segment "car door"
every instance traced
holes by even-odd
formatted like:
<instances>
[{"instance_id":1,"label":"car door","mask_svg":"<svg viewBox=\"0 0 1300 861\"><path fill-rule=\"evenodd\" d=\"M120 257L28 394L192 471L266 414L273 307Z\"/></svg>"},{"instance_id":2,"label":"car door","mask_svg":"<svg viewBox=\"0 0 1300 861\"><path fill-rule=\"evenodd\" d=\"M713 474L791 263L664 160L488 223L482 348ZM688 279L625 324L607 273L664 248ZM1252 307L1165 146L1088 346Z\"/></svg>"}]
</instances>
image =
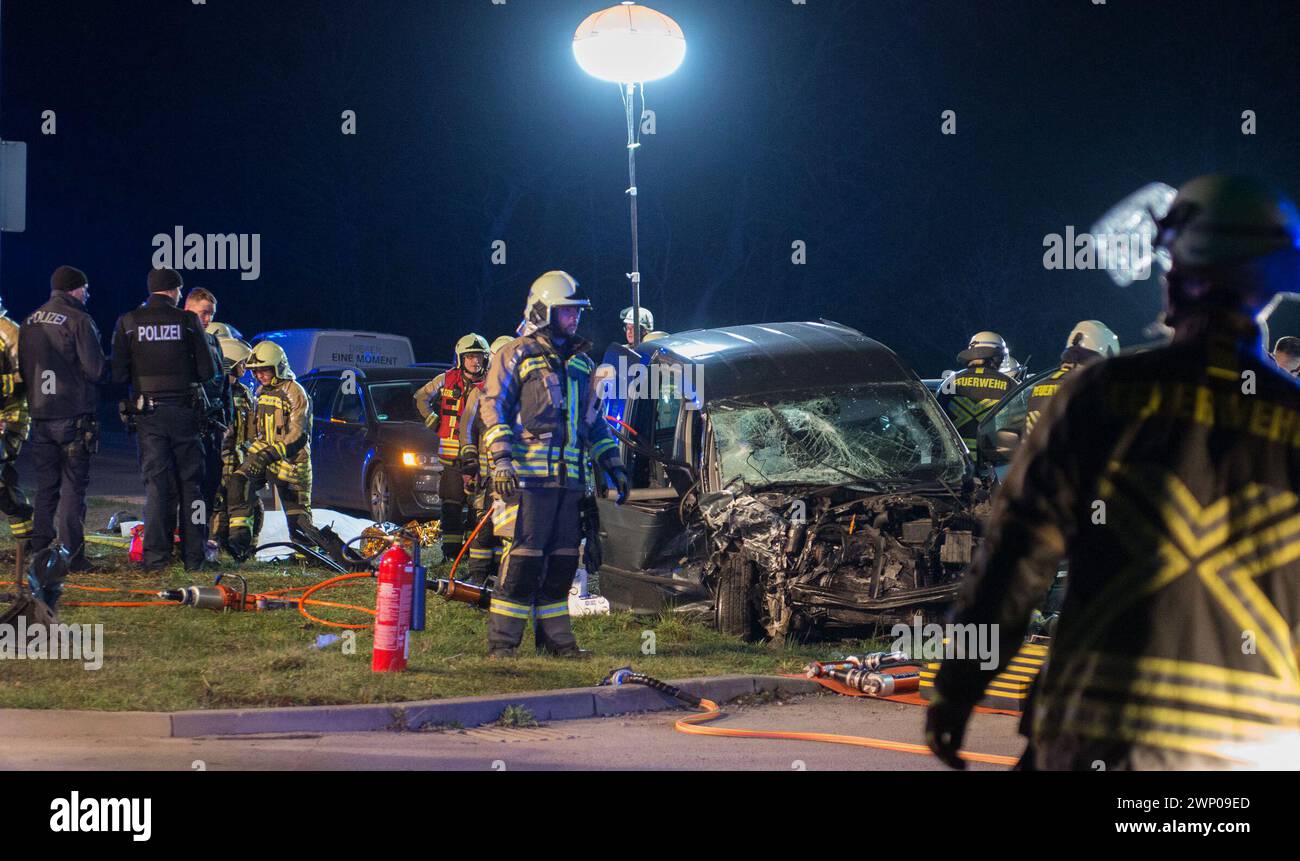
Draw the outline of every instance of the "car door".
<instances>
[{"instance_id":1,"label":"car door","mask_svg":"<svg viewBox=\"0 0 1300 861\"><path fill-rule=\"evenodd\" d=\"M338 377L319 376L312 379L308 393L312 401L312 434L313 502L334 503L337 497L337 479L329 472L336 458L332 455L333 441L333 430L329 420L340 382Z\"/></svg>"},{"instance_id":2,"label":"car door","mask_svg":"<svg viewBox=\"0 0 1300 861\"><path fill-rule=\"evenodd\" d=\"M368 510L369 503L367 490L364 485L364 465L370 446L370 426L365 385L340 387L330 421L333 439L331 455L334 462L328 466L335 478L339 504L357 510Z\"/></svg>"},{"instance_id":3,"label":"car door","mask_svg":"<svg viewBox=\"0 0 1300 861\"><path fill-rule=\"evenodd\" d=\"M1058 368L1051 368L1029 378L1007 396L979 426L977 433L976 457L980 468L992 468L1000 482L1004 478L1013 457L1023 440L1028 402L1034 386L1054 373Z\"/></svg>"}]
</instances>

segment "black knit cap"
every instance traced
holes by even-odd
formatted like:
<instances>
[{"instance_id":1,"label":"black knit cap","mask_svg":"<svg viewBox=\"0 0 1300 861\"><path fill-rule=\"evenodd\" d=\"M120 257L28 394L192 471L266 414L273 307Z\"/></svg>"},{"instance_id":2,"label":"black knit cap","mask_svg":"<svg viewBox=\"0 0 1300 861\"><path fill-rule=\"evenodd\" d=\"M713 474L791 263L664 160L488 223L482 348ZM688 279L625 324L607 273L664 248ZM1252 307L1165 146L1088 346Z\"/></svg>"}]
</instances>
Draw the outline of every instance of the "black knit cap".
<instances>
[{"instance_id":1,"label":"black knit cap","mask_svg":"<svg viewBox=\"0 0 1300 861\"><path fill-rule=\"evenodd\" d=\"M154 268L148 275L148 288L151 293L166 292L183 288L183 279L175 269L165 268Z\"/></svg>"},{"instance_id":2,"label":"black knit cap","mask_svg":"<svg viewBox=\"0 0 1300 861\"><path fill-rule=\"evenodd\" d=\"M51 290L69 292L88 285L88 279L84 272L71 266L64 265L57 268L51 276Z\"/></svg>"}]
</instances>

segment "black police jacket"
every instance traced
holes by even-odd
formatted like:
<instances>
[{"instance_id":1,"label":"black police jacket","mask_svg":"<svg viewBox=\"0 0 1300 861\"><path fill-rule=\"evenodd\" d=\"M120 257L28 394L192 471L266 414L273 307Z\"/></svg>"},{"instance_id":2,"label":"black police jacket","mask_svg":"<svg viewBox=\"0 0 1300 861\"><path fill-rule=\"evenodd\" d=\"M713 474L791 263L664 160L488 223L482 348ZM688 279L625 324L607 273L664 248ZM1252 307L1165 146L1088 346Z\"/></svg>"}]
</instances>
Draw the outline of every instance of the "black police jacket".
<instances>
[{"instance_id":1,"label":"black police jacket","mask_svg":"<svg viewBox=\"0 0 1300 861\"><path fill-rule=\"evenodd\" d=\"M200 321L194 313L177 307L167 295L153 294L142 306L126 313L118 320L113 339L113 381L119 384L129 383L136 394L163 395L184 394L211 382L219 371Z\"/></svg>"},{"instance_id":2,"label":"black police jacket","mask_svg":"<svg viewBox=\"0 0 1300 861\"><path fill-rule=\"evenodd\" d=\"M99 383L103 380L106 364L98 329L82 302L65 292L57 291L48 301L24 320L19 335L19 365L26 386L32 418L41 420L74 418L96 412Z\"/></svg>"}]
</instances>

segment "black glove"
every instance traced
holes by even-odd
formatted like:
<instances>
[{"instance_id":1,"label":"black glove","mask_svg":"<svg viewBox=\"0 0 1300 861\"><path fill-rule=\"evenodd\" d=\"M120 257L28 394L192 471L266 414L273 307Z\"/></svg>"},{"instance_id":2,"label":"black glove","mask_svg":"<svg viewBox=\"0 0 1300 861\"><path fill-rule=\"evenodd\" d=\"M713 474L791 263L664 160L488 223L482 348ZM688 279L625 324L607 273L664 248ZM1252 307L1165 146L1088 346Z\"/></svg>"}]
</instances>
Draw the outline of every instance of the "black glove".
<instances>
[{"instance_id":1,"label":"black glove","mask_svg":"<svg viewBox=\"0 0 1300 861\"><path fill-rule=\"evenodd\" d=\"M628 475L625 469L621 466L615 466L607 470L607 474L610 481L616 490L616 504L621 505L625 503L628 497L629 491L629 484Z\"/></svg>"},{"instance_id":2,"label":"black glove","mask_svg":"<svg viewBox=\"0 0 1300 861\"><path fill-rule=\"evenodd\" d=\"M511 459L507 456L494 461L492 479L494 492L497 498L504 500L514 496L518 490L519 486L518 478Z\"/></svg>"},{"instance_id":3,"label":"black glove","mask_svg":"<svg viewBox=\"0 0 1300 861\"><path fill-rule=\"evenodd\" d=\"M926 743L938 758L952 769L965 770L967 763L958 756L971 712L971 706L953 704L936 695L927 709L926 716L925 735Z\"/></svg>"}]
</instances>

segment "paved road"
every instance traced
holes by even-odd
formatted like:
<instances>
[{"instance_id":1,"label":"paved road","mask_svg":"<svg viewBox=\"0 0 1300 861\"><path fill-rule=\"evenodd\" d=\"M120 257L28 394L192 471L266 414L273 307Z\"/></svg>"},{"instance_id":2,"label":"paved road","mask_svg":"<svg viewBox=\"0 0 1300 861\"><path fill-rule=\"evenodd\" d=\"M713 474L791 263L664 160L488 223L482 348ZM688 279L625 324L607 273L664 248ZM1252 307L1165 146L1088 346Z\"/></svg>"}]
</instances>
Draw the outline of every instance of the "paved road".
<instances>
[{"instance_id":1,"label":"paved road","mask_svg":"<svg viewBox=\"0 0 1300 861\"><path fill-rule=\"evenodd\" d=\"M509 730L487 727L462 732L309 734L178 739L72 736L0 738L0 769L81 770L189 770L203 767L209 770L543 770L577 769L794 770L930 770L944 768L933 757L820 743L690 736L675 732L673 722L685 712L664 713L556 722L540 728ZM824 694L788 702L727 709L730 716L714 724L748 728L834 732L909 742L922 741L922 707ZM1013 717L976 714L966 741L969 750L1015 756L1024 748ZM998 766L973 765L978 769L1002 769Z\"/></svg>"}]
</instances>

